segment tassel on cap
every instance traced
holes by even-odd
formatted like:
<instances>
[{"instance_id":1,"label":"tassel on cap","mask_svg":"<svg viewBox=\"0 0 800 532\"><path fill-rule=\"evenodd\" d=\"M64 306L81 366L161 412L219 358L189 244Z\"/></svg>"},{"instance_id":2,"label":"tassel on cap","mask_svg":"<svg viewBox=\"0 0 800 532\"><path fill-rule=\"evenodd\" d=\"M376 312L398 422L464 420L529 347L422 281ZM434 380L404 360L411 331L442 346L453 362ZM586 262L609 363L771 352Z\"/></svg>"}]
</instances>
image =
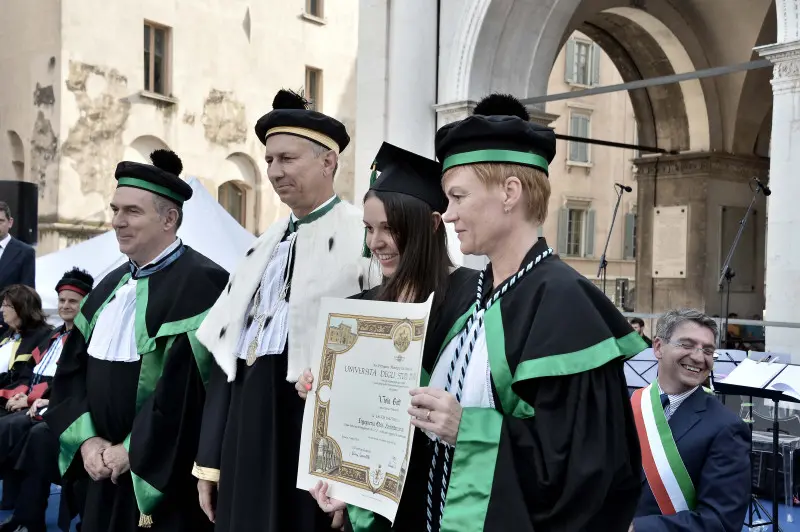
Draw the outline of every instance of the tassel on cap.
<instances>
[{"instance_id":1,"label":"tassel on cap","mask_svg":"<svg viewBox=\"0 0 800 532\"><path fill-rule=\"evenodd\" d=\"M365 258L371 258L372 256L371 252L367 245L366 240L367 234L367 230L365 227L364 234L364 239L362 256ZM374 162L371 168L370 181L370 188L374 184L377 178L377 173L376 162Z\"/></svg>"},{"instance_id":2,"label":"tassel on cap","mask_svg":"<svg viewBox=\"0 0 800 532\"><path fill-rule=\"evenodd\" d=\"M150 528L154 525L153 521L152 516L144 514L140 514L140 517L138 525L139 528Z\"/></svg>"}]
</instances>

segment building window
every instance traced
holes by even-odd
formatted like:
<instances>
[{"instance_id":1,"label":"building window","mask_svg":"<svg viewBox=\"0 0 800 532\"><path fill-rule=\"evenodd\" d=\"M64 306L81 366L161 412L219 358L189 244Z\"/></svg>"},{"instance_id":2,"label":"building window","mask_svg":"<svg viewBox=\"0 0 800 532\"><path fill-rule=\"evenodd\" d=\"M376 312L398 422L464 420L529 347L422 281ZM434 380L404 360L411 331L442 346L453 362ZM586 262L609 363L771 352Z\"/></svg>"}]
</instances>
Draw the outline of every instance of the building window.
<instances>
[{"instance_id":1,"label":"building window","mask_svg":"<svg viewBox=\"0 0 800 532\"><path fill-rule=\"evenodd\" d=\"M583 256L584 229L585 211L582 209L568 209L567 240L567 250L566 254L572 256Z\"/></svg>"},{"instance_id":2,"label":"building window","mask_svg":"<svg viewBox=\"0 0 800 532\"><path fill-rule=\"evenodd\" d=\"M594 233L595 211L589 208L589 203L578 202L578 205L571 205L561 209L559 218L558 237L558 252L564 256L579 257L591 257L594 253Z\"/></svg>"},{"instance_id":3,"label":"building window","mask_svg":"<svg viewBox=\"0 0 800 532\"><path fill-rule=\"evenodd\" d=\"M570 136L586 138L590 138L590 132L591 120L590 113L586 112L572 111L570 114ZM568 161L572 162L589 164L590 160L590 144L583 142L570 141L568 148Z\"/></svg>"},{"instance_id":4,"label":"building window","mask_svg":"<svg viewBox=\"0 0 800 532\"><path fill-rule=\"evenodd\" d=\"M323 18L323 14L324 0L306 0L306 13L315 17L319 18Z\"/></svg>"},{"instance_id":5,"label":"building window","mask_svg":"<svg viewBox=\"0 0 800 532\"><path fill-rule=\"evenodd\" d=\"M169 95L169 62L168 53L169 49L170 29L150 22L145 22L144 27L144 74L145 82L144 87L146 91L163 95Z\"/></svg>"},{"instance_id":6,"label":"building window","mask_svg":"<svg viewBox=\"0 0 800 532\"><path fill-rule=\"evenodd\" d=\"M565 81L570 84L582 86L593 86L599 84L599 69L601 50L598 45L587 40L573 38L567 41L567 47L565 73Z\"/></svg>"},{"instance_id":7,"label":"building window","mask_svg":"<svg viewBox=\"0 0 800 532\"><path fill-rule=\"evenodd\" d=\"M245 228L246 202L246 192L244 188L233 182L227 182L218 187L218 201L229 214L241 225Z\"/></svg>"},{"instance_id":8,"label":"building window","mask_svg":"<svg viewBox=\"0 0 800 532\"><path fill-rule=\"evenodd\" d=\"M306 67L305 80L305 98L311 103L310 108L317 111L321 112L322 106L322 70L310 67Z\"/></svg>"}]
</instances>

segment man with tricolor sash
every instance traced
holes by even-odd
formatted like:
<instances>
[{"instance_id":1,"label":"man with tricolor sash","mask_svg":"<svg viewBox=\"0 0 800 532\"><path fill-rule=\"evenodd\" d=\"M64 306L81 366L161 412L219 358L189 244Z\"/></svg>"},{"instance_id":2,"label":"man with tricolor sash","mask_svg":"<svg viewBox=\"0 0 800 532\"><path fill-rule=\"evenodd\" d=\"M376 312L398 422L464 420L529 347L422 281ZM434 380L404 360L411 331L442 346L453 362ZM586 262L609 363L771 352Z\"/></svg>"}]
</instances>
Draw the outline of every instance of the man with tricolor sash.
<instances>
[{"instance_id":1,"label":"man with tricolor sash","mask_svg":"<svg viewBox=\"0 0 800 532\"><path fill-rule=\"evenodd\" d=\"M711 373L718 332L717 322L698 310L670 310L659 319L653 347L658 363L658 377L650 385L635 392L631 398L637 430L641 446L644 489L630 530L638 532L677 531L742 531L751 489L749 446L749 432L743 421L714 397L702 384Z\"/></svg>"}]
</instances>

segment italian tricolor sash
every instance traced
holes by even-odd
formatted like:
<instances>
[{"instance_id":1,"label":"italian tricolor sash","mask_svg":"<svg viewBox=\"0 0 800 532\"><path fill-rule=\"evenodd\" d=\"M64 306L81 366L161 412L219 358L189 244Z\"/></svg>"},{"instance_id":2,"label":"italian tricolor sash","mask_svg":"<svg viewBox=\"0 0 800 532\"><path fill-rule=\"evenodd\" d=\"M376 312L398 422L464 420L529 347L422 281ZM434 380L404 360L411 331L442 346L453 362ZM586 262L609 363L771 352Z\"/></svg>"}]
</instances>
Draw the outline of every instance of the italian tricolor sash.
<instances>
[{"instance_id":1,"label":"italian tricolor sash","mask_svg":"<svg viewBox=\"0 0 800 532\"><path fill-rule=\"evenodd\" d=\"M650 487L663 515L671 515L679 511L694 510L696 503L696 494L693 484L679 453L661 403L658 385L651 384L645 388L636 390L631 398L635 421L641 448L643 468Z\"/></svg>"}]
</instances>

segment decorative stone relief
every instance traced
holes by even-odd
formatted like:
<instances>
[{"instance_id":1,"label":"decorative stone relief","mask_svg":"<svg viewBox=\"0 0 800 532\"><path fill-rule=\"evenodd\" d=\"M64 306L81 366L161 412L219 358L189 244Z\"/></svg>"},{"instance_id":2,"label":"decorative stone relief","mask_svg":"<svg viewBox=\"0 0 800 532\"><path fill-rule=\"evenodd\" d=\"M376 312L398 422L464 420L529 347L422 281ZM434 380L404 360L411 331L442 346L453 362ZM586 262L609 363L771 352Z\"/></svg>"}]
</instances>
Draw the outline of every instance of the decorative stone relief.
<instances>
[{"instance_id":1,"label":"decorative stone relief","mask_svg":"<svg viewBox=\"0 0 800 532\"><path fill-rule=\"evenodd\" d=\"M756 48L756 51L763 57L774 63L772 84L774 93L778 94L789 91L795 91L800 89L800 41L794 41L789 43L782 43L764 46Z\"/></svg>"}]
</instances>

